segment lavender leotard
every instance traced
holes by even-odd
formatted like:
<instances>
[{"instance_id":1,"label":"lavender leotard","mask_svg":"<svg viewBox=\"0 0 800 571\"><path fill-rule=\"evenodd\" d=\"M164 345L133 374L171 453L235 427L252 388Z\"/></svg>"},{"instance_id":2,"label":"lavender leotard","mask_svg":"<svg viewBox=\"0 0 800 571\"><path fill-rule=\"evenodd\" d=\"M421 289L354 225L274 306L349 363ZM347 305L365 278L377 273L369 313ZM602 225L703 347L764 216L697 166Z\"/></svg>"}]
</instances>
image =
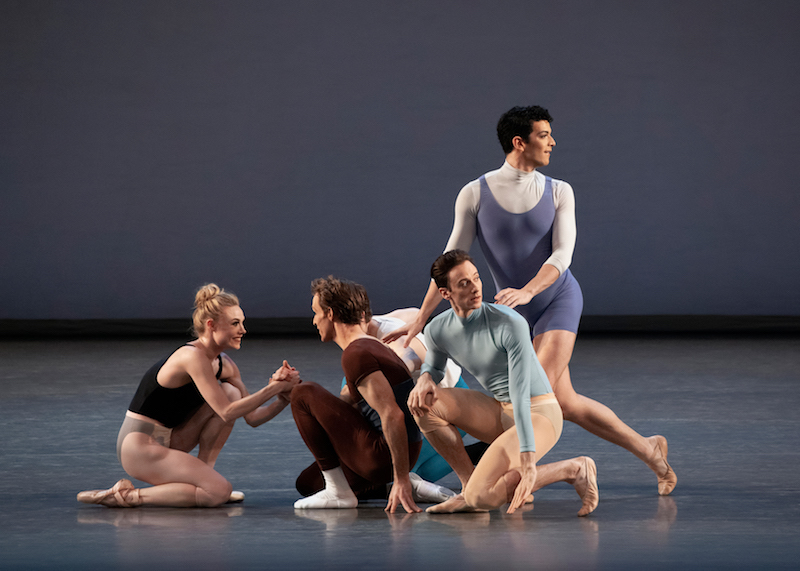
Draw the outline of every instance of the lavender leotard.
<instances>
[{"instance_id":1,"label":"lavender leotard","mask_svg":"<svg viewBox=\"0 0 800 571\"><path fill-rule=\"evenodd\" d=\"M480 206L477 216L477 235L484 255L490 268L497 291L508 287L521 288L532 279L552 253L552 228L556 213L553 198L551 177L546 177L544 192L537 205L527 212L517 214L509 212L498 204L484 177L480 176ZM550 330L565 330L577 333L583 305L583 296L578 282L567 268L551 286L533 298L529 304L517 306L516 310L527 320L535 336Z\"/></svg>"}]
</instances>

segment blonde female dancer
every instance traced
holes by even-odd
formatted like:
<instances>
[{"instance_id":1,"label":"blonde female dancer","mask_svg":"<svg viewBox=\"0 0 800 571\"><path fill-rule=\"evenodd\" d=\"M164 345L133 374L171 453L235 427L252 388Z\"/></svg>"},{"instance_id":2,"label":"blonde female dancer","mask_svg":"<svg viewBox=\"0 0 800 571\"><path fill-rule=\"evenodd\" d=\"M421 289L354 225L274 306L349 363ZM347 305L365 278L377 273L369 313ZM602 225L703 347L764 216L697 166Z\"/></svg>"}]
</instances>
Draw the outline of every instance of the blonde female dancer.
<instances>
[{"instance_id":1,"label":"blonde female dancer","mask_svg":"<svg viewBox=\"0 0 800 571\"><path fill-rule=\"evenodd\" d=\"M135 488L129 479L119 480L111 489L80 492L76 498L83 503L100 504L110 507L132 507L146 505L181 507L211 507L243 499L241 492L232 492L232 485L214 469L215 462L232 429L236 419L242 417L253 426L266 422L286 407L289 400L283 397L300 381L297 372L285 362L276 372L266 386L252 395L248 393L235 363L223 351L241 348L245 319L237 297L213 284L207 284L197 291L193 317L195 340L179 348L150 368L144 376L126 414L117 441L117 454L123 468L131 477L150 483L151 487ZM197 445L199 449L197 457L189 454ZM269 405L261 406L274 397L279 397Z\"/></svg>"}]
</instances>

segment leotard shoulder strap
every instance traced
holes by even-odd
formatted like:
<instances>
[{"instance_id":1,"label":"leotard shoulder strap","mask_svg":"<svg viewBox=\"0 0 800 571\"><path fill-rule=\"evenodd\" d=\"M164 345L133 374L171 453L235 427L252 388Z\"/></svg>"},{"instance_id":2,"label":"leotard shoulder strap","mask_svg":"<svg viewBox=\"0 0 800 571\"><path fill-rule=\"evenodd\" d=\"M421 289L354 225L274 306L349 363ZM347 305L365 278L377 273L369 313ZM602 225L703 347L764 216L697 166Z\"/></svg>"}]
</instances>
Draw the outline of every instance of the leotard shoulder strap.
<instances>
[{"instance_id":1,"label":"leotard shoulder strap","mask_svg":"<svg viewBox=\"0 0 800 571\"><path fill-rule=\"evenodd\" d=\"M223 368L223 363L222 354L220 354L217 359L219 364L219 368L215 376L218 381L221 377L222 372ZM190 344L191 343L186 343L185 346L193 347L197 348L195 346Z\"/></svg>"}]
</instances>

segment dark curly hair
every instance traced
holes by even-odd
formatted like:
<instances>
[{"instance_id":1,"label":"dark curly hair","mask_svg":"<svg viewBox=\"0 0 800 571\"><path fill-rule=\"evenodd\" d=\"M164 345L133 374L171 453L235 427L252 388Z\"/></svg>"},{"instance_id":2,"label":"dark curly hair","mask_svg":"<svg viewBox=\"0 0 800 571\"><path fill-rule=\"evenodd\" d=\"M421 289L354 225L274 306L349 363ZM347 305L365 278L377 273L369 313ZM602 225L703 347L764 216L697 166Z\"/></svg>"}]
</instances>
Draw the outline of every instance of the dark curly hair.
<instances>
[{"instance_id":1,"label":"dark curly hair","mask_svg":"<svg viewBox=\"0 0 800 571\"><path fill-rule=\"evenodd\" d=\"M372 317L370 303L366 289L362 285L346 280L342 280L330 275L326 278L319 278L314 280L311 285L312 295L319 295L319 303L323 310L331 309L335 320L345 324L355 325L365 321L369 322Z\"/></svg>"},{"instance_id":2,"label":"dark curly hair","mask_svg":"<svg viewBox=\"0 0 800 571\"><path fill-rule=\"evenodd\" d=\"M502 115L497 125L497 136L505 154L509 154L513 149L513 137L520 136L523 140L527 141L532 131L532 123L538 121L545 121L552 122L553 120L547 109L539 106L530 106L526 107L516 106L511 109Z\"/></svg>"},{"instance_id":3,"label":"dark curly hair","mask_svg":"<svg viewBox=\"0 0 800 571\"><path fill-rule=\"evenodd\" d=\"M444 253L435 260L431 268L431 277L439 288L449 288L449 280L448 276L450 271L455 267L467 261L474 263L473 258L465 251L459 249L455 249Z\"/></svg>"}]
</instances>

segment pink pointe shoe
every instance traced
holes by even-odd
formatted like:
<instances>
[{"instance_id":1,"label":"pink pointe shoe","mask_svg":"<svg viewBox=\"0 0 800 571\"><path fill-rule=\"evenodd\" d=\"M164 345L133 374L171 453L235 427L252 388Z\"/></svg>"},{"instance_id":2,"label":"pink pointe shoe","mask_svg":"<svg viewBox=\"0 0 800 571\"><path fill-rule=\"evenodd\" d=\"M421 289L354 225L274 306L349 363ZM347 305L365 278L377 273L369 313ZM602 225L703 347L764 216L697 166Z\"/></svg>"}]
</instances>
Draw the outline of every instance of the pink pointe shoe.
<instances>
[{"instance_id":1,"label":"pink pointe shoe","mask_svg":"<svg viewBox=\"0 0 800 571\"><path fill-rule=\"evenodd\" d=\"M84 491L77 494L77 500L83 503L92 504L98 504L110 507L134 507L141 504L138 491L134 487L131 481L126 479L120 479L112 488L105 490L98 490Z\"/></svg>"}]
</instances>

